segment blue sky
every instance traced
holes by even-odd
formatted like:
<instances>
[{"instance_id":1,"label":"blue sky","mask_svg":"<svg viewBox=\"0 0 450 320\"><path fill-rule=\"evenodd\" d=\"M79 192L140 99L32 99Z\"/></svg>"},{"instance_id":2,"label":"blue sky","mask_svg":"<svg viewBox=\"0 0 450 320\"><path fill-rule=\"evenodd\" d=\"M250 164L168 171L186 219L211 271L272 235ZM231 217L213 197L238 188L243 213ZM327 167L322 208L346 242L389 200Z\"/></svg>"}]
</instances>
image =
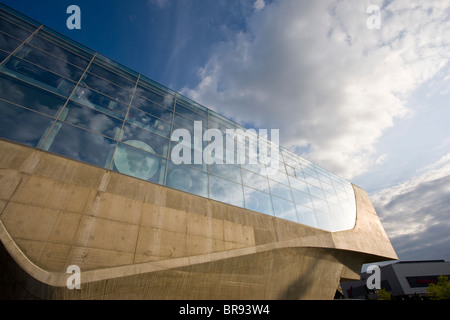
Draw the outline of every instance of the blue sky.
<instances>
[{"instance_id":1,"label":"blue sky","mask_svg":"<svg viewBox=\"0 0 450 320\"><path fill-rule=\"evenodd\" d=\"M256 127L280 129L281 144L299 153L306 158L364 188L369 194L400 259L450 259L450 92L449 88L450 72L450 3L446 0L339 1L335 0L310 1L304 0L127 0L70 0L2 0L5 4L120 63L239 122ZM66 8L73 3L81 8L82 30L68 30ZM381 9L381 29L367 29L368 5L378 5Z\"/></svg>"}]
</instances>

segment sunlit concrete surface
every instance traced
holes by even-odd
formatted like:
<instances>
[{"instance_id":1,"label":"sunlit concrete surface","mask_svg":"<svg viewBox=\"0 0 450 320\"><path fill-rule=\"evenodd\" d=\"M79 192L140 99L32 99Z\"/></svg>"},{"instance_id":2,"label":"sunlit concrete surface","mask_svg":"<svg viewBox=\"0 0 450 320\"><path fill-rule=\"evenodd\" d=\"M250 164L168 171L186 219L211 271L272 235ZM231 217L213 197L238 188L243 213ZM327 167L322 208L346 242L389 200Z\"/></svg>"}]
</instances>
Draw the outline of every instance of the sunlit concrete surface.
<instances>
[{"instance_id":1,"label":"sunlit concrete surface","mask_svg":"<svg viewBox=\"0 0 450 320\"><path fill-rule=\"evenodd\" d=\"M365 191L355 186L357 209L356 226L351 230L332 233L168 188L35 149L1 140L0 148L0 240L1 297L8 299L265 299L332 299L340 281L347 279L359 279L362 264L378 261L398 259L395 252ZM75 264L81 268L81 289L68 290L66 268Z\"/></svg>"}]
</instances>

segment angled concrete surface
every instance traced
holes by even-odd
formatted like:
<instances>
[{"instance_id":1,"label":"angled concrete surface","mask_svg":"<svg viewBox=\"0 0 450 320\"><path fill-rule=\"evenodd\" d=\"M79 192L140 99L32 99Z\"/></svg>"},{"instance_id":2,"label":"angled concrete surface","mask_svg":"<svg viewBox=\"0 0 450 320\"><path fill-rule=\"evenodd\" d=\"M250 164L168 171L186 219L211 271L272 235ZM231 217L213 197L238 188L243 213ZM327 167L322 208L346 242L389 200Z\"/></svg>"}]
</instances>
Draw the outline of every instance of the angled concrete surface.
<instances>
[{"instance_id":1,"label":"angled concrete surface","mask_svg":"<svg viewBox=\"0 0 450 320\"><path fill-rule=\"evenodd\" d=\"M365 191L354 186L357 203L357 220L353 230L332 233L178 191L41 151L5 141L0 141L0 269L2 269L3 295L19 298L58 299L332 299L340 279L359 279L361 264L398 258ZM69 276L66 271L71 264L81 268L81 290L68 290L65 284Z\"/></svg>"}]
</instances>

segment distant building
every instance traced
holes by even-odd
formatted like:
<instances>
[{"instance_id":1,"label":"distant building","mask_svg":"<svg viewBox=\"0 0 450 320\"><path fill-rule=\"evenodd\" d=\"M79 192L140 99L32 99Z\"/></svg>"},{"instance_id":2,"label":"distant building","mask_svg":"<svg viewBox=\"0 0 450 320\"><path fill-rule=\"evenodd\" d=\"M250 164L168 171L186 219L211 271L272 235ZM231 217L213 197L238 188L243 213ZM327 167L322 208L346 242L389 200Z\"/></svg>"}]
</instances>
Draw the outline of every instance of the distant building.
<instances>
[{"instance_id":1,"label":"distant building","mask_svg":"<svg viewBox=\"0 0 450 320\"><path fill-rule=\"evenodd\" d=\"M381 288L391 293L393 297L403 297L407 298L416 295L422 296L426 294L426 288L432 283L436 283L439 276L444 275L450 277L450 262L442 260L430 260L426 261L402 261L383 266L380 266ZM352 299L362 299L374 296L372 291L368 290L366 284L368 279L373 273L362 272L360 281L352 281L340 283L345 298Z\"/></svg>"}]
</instances>

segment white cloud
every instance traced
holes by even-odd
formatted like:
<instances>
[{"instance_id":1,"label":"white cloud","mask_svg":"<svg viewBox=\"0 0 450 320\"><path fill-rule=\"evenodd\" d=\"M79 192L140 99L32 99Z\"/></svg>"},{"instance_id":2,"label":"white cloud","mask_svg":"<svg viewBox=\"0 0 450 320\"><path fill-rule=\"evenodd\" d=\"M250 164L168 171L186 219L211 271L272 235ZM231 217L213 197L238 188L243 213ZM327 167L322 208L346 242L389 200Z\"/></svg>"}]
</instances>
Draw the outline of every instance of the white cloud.
<instances>
[{"instance_id":1,"label":"white cloud","mask_svg":"<svg viewBox=\"0 0 450 320\"><path fill-rule=\"evenodd\" d=\"M422 169L419 175L400 184L383 190L371 196L372 201L382 221L383 225L393 244L400 259L450 259L450 153L438 161Z\"/></svg>"},{"instance_id":2,"label":"white cloud","mask_svg":"<svg viewBox=\"0 0 450 320\"><path fill-rule=\"evenodd\" d=\"M260 10L264 9L265 5L265 1L263 0L256 0L253 6L257 11Z\"/></svg>"},{"instance_id":3,"label":"white cloud","mask_svg":"<svg viewBox=\"0 0 450 320\"><path fill-rule=\"evenodd\" d=\"M369 30L366 26L368 5L378 1L314 1L285 0L276 2L248 18L246 31L238 33L218 45L208 61L199 71L200 80L194 88L184 88L182 92L197 101L238 121L251 123L264 128L280 128L281 144L292 149L309 150L304 156L329 170L349 179L364 172L382 159L376 152L374 145L387 129L394 125L396 119L409 114L407 99L417 86L430 79L448 63L450 52L449 43L450 23L447 16L450 4L447 0L426 1L394 0L385 7L381 9L381 30Z\"/></svg>"},{"instance_id":4,"label":"white cloud","mask_svg":"<svg viewBox=\"0 0 450 320\"><path fill-rule=\"evenodd\" d=\"M167 5L168 1L169 0L148 0L148 3L151 7L156 6L161 9L162 9Z\"/></svg>"}]
</instances>

